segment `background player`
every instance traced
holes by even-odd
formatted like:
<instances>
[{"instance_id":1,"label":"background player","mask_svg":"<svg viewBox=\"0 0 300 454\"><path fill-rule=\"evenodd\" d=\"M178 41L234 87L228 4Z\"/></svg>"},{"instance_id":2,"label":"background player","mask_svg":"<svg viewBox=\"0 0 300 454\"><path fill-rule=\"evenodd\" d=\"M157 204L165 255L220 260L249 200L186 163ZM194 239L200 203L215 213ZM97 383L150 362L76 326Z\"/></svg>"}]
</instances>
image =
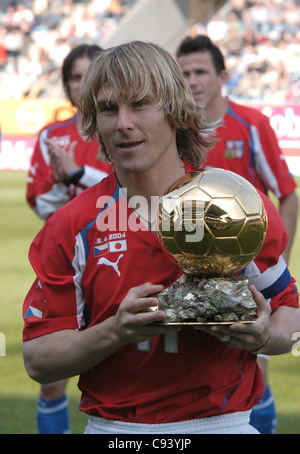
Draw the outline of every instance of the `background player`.
<instances>
[{"instance_id":1,"label":"background player","mask_svg":"<svg viewBox=\"0 0 300 454\"><path fill-rule=\"evenodd\" d=\"M83 44L73 49L65 59L62 68L62 79L66 94L76 110L75 114L72 118L47 125L40 132L33 155L28 177L27 194L27 200L39 217L46 220L55 211L73 198L84 189L98 182L111 171L111 165L104 161L99 145L91 142L85 142L82 138L80 130L81 124L81 115L77 108L81 88L82 78L91 63L93 56L102 50L99 46Z\"/></svg>"},{"instance_id":2,"label":"background player","mask_svg":"<svg viewBox=\"0 0 300 454\"><path fill-rule=\"evenodd\" d=\"M60 207L64 205L86 188L98 182L110 172L112 166L104 161L99 145L83 140L80 132L81 122L81 113L76 109L81 89L82 79L94 56L102 50L99 46L83 44L74 48L65 59L62 66L62 79L66 94L76 111L75 115L68 120L55 122L44 127L40 133L35 148L28 177L27 194L27 199L30 205L39 217L46 220ZM38 404L37 417L38 432L42 434L49 433L53 434L62 433L68 433L70 429L67 398L65 392L66 380L41 386L41 393Z\"/></svg>"},{"instance_id":3,"label":"background player","mask_svg":"<svg viewBox=\"0 0 300 454\"><path fill-rule=\"evenodd\" d=\"M299 329L300 312L295 283L280 256L287 242L287 236L277 211L264 195L269 221L266 241L251 267L251 280L255 274L257 287L263 292L267 289L271 298L270 306L261 294L252 287L257 304L259 317L257 323L213 326L206 332L188 327L179 328L154 324L166 317L162 311L148 311L158 303L152 295L178 278L181 272L163 253L157 235L146 228L124 230L124 220L129 225L140 219L133 209L133 197L148 201L141 208L147 211L138 214L151 219L151 201L153 196L160 197L172 183L192 168L197 168L203 161L203 147L209 144L204 133L207 126L203 119L203 110L196 104L173 57L153 44L134 42L104 51L93 61L84 84L81 106L87 138L98 137L114 165L115 172L74 199L50 218L31 246L30 259L37 276L24 302L24 361L30 376L44 383L80 374L79 386L82 392L81 410L89 415L88 432L99 433L186 433L257 433L249 424L249 411L264 390L256 360L256 353L280 354L292 349L291 334ZM164 338L171 330L178 334L178 351L172 354L165 349ZM268 279L270 268L281 283L281 291ZM110 214L116 214L116 222L103 229ZM149 348L138 348L146 342L151 340ZM109 263L117 264L117 271ZM183 159L191 164L185 165Z\"/></svg>"},{"instance_id":4,"label":"background player","mask_svg":"<svg viewBox=\"0 0 300 454\"><path fill-rule=\"evenodd\" d=\"M204 167L209 166L223 168L238 173L266 194L270 191L279 199L279 212L283 222L289 234L289 241L283 255L288 264L291 249L296 229L298 210L298 201L295 189L296 185L279 147L275 134L269 123L268 118L255 109L237 104L223 96L222 89L228 80L228 74L226 70L223 56L220 50L207 36L199 35L194 38L186 37L179 46L177 53L177 59L185 77L192 91L195 101L200 105L205 106L208 122L222 125L216 129L216 136L219 140L208 154ZM261 433L273 433L275 429L276 418L273 397L268 386L264 399L252 412L252 418ZM267 383L267 357L259 356L259 363L263 372L265 383ZM259 412L260 406L264 409Z\"/></svg>"}]
</instances>

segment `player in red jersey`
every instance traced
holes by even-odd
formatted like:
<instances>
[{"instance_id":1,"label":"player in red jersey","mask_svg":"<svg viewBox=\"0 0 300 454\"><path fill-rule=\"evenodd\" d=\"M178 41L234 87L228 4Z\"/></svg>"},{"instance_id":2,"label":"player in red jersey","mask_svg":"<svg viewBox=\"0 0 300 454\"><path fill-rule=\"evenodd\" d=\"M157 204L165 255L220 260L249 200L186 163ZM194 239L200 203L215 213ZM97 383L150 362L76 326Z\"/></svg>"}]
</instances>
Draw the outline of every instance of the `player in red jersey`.
<instances>
[{"instance_id":1,"label":"player in red jersey","mask_svg":"<svg viewBox=\"0 0 300 454\"><path fill-rule=\"evenodd\" d=\"M247 179L257 188L266 194L270 191L279 199L279 212L289 235L289 242L283 254L284 258L288 264L291 249L296 229L298 210L298 200L295 190L296 185L278 145L276 137L267 117L255 109L235 103L223 97L222 88L227 81L228 77L223 56L220 50L207 36L199 35L194 38L186 37L179 46L177 53L178 62L191 89L196 102L205 106L208 120L212 123L221 123L216 132L216 136L219 140L208 154L204 167L213 166L233 171ZM265 400L255 407L251 417L261 432L271 433L275 431L276 420L275 409L271 392L268 385ZM268 358L260 356L258 360L263 373L265 383L268 384L267 373ZM266 405L269 401L268 410Z\"/></svg>"},{"instance_id":2,"label":"player in red jersey","mask_svg":"<svg viewBox=\"0 0 300 454\"><path fill-rule=\"evenodd\" d=\"M99 144L84 141L80 133L81 115L79 111L74 116L64 121L58 121L44 127L40 133L35 148L28 177L27 190L27 199L29 204L40 218L46 220L59 208L64 205L85 189L100 181L111 172L111 164L104 162ZM42 386L38 405L37 416L38 432L42 434L49 433L64 433L69 432L68 402L65 393L66 381L62 381ZM63 62L62 71L62 77L66 95L76 110L80 91L82 78L90 64L94 55L102 50L99 46L83 44L73 48Z\"/></svg>"},{"instance_id":3,"label":"player in red jersey","mask_svg":"<svg viewBox=\"0 0 300 454\"><path fill-rule=\"evenodd\" d=\"M252 288L258 307L259 320L252 324L215 325L206 331L187 327L179 328L154 324L166 318L164 312L148 310L158 304L153 294L175 281L182 272L163 254L156 233L149 228L157 214L150 208L153 197L159 198L174 181L193 168L198 168L205 157L202 148L209 145L204 133L207 125L203 120L203 110L196 105L177 64L166 51L151 43L132 42L105 51L95 59L87 73L80 105L86 138L98 137L104 150L114 164L115 173L85 191L52 216L33 242L30 251L30 259L37 277L24 302L24 360L27 371L33 379L45 383L80 374L79 387L83 392L80 407L88 416L87 433L258 433L249 424L249 412L264 392L256 357L257 353L279 354L292 349L291 333L299 329L300 313L295 283L280 255L287 244L287 235L274 206L266 199L269 225L265 243L258 257L244 271L256 286Z\"/></svg>"},{"instance_id":4,"label":"player in red jersey","mask_svg":"<svg viewBox=\"0 0 300 454\"><path fill-rule=\"evenodd\" d=\"M100 181L111 171L111 164L104 162L99 144L84 141L80 133L81 119L81 113L77 111L72 118L47 125L40 132L32 158L27 185L27 201L41 219L47 220L50 215L77 195L84 189ZM80 91L82 78L94 55L102 50L99 46L83 44L74 48L65 59L62 68L62 74L63 82L67 96L76 109Z\"/></svg>"},{"instance_id":5,"label":"player in red jersey","mask_svg":"<svg viewBox=\"0 0 300 454\"><path fill-rule=\"evenodd\" d=\"M217 142L209 153L203 167L217 167L232 171L242 176L252 183L255 187L266 194L270 191L279 199L279 211L290 238L284 257L288 264L290 252L296 229L298 206L298 200L295 190L296 184L288 168L274 132L270 125L268 118L256 109L235 103L229 99L223 97L222 88L228 80L228 74L226 70L223 56L218 47L213 44L208 36L199 35L194 38L188 37L183 40L177 51L177 60L192 91L195 101L205 107L207 119L211 124L220 124L216 131Z\"/></svg>"}]
</instances>

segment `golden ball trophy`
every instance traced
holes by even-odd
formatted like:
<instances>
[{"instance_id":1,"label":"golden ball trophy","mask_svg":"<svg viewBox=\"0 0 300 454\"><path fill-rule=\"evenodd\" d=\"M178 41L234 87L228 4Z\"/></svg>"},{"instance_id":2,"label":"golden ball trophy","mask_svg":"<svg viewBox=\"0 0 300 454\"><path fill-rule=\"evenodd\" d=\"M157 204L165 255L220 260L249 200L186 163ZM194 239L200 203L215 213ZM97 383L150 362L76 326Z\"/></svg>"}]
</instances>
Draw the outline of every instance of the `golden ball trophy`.
<instances>
[{"instance_id":1,"label":"golden ball trophy","mask_svg":"<svg viewBox=\"0 0 300 454\"><path fill-rule=\"evenodd\" d=\"M200 171L189 173L175 182L160 200L157 222L157 233L162 248L172 261L185 272L180 279L156 295L159 300L159 309L164 310L167 316L163 324L206 324L242 322L247 323L255 321L257 308L249 287L249 281L240 271L255 258L263 245L267 228L267 216L261 197L251 183L235 173L216 168L209 168Z\"/></svg>"}]
</instances>

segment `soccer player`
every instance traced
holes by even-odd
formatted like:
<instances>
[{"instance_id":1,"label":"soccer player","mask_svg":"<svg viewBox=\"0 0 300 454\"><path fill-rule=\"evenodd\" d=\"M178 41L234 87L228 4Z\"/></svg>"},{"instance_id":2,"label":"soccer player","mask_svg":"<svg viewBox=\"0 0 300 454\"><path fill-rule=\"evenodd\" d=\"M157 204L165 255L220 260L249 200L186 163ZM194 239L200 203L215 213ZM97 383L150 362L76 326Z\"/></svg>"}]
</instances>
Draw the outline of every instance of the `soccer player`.
<instances>
[{"instance_id":1,"label":"soccer player","mask_svg":"<svg viewBox=\"0 0 300 454\"><path fill-rule=\"evenodd\" d=\"M221 89L228 80L228 76L222 52L207 36L199 35L194 38L186 37L181 43L177 51L177 60L192 91L195 101L200 105L205 106L208 121L215 124L220 124L216 132L216 136L219 140L208 154L203 167L211 166L227 169L241 175L266 194L270 191L279 199L279 212L289 235L289 242L283 254L284 258L288 264L291 249L296 229L298 210L298 200L295 190L296 185L278 145L276 137L267 117L255 109L238 104L224 97ZM251 415L252 421L258 428L261 433L274 433L276 424L276 416L273 396L268 385L264 398L255 408ZM264 376L265 383L268 384L267 373L268 356L260 356L258 360Z\"/></svg>"},{"instance_id":2,"label":"soccer player","mask_svg":"<svg viewBox=\"0 0 300 454\"><path fill-rule=\"evenodd\" d=\"M175 180L201 165L205 157L204 148L210 144L205 135L207 127L203 117L203 109L196 104L177 64L169 53L154 44L135 41L106 50L96 57L87 72L79 105L83 115L83 128L87 138L98 137L103 149L114 165L114 173L85 191L51 216L31 245L29 256L37 276L24 301L24 362L29 375L38 382L47 383L79 375L79 387L82 393L80 409L88 415L87 433L258 433L249 423L250 410L265 392L256 358L257 353L280 354L292 349L292 333L299 330L300 312L295 282L281 257L287 242L287 235L276 209L264 195L269 224L265 242L258 256L243 272L257 285L251 287L258 307L258 320L251 324L215 325L205 328L166 326L156 323L164 320L166 314L159 310L149 310L159 304L154 294L174 282L182 273L163 252L156 234L149 226L157 215L150 205L154 197L160 197ZM167 340L177 336L178 349L169 350Z\"/></svg>"},{"instance_id":3,"label":"soccer player","mask_svg":"<svg viewBox=\"0 0 300 454\"><path fill-rule=\"evenodd\" d=\"M86 188L100 181L110 173L112 165L104 161L99 144L84 141L80 132L81 120L81 115L77 107L83 77L92 60L93 56L102 50L99 46L84 44L73 48L64 61L62 67L62 79L66 94L76 112L70 119L53 123L46 126L40 132L35 148L28 177L27 190L27 199L29 204L40 218L46 220L60 207L64 205ZM65 393L66 380L42 386L38 404L37 417L38 433L43 434L69 433L70 428L67 397Z\"/></svg>"},{"instance_id":4,"label":"soccer player","mask_svg":"<svg viewBox=\"0 0 300 454\"><path fill-rule=\"evenodd\" d=\"M86 188L100 181L111 171L111 165L103 160L103 155L98 144L84 141L80 130L81 126L81 113L76 109L81 89L82 79L94 56L103 49L96 45L83 44L72 49L64 61L62 67L62 78L65 92L75 110L75 114L69 119L55 122L44 127L39 134L31 162L27 185L27 199L29 204L41 219L47 220L58 208L64 205Z\"/></svg>"}]
</instances>

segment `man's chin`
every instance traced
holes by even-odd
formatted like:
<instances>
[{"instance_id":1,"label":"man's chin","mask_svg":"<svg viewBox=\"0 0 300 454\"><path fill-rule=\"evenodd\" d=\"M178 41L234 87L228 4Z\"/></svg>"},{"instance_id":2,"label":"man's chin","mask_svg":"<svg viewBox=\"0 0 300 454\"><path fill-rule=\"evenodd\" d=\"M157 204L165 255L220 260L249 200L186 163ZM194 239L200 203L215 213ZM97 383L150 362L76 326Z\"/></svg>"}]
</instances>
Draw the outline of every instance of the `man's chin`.
<instances>
[{"instance_id":1,"label":"man's chin","mask_svg":"<svg viewBox=\"0 0 300 454\"><path fill-rule=\"evenodd\" d=\"M201 95L194 95L194 99L197 103L202 104L204 104L204 97Z\"/></svg>"}]
</instances>

